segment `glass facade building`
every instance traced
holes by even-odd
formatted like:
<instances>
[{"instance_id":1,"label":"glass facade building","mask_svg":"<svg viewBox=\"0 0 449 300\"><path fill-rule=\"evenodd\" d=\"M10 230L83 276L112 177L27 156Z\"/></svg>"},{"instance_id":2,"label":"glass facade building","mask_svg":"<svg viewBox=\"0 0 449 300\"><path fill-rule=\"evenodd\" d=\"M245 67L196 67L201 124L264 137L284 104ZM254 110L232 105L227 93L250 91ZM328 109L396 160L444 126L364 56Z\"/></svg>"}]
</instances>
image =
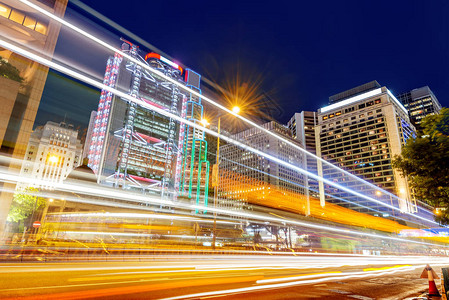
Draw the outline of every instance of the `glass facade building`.
<instances>
[{"instance_id":1,"label":"glass facade building","mask_svg":"<svg viewBox=\"0 0 449 300\"><path fill-rule=\"evenodd\" d=\"M405 108L409 111L410 118L413 123L418 127L424 117L428 115L438 114L442 107L438 100L434 94L427 85L423 87L419 88L400 94L398 98L403 104Z\"/></svg>"},{"instance_id":2,"label":"glass facade building","mask_svg":"<svg viewBox=\"0 0 449 300\"><path fill-rule=\"evenodd\" d=\"M242 209L247 203L250 198L268 199L266 201L275 201L273 197L274 192L280 193L287 201L296 202L299 195L304 195L304 176L293 170L254 153L243 148L232 144L225 144L220 149L220 155L219 206L224 208L233 209ZM299 150L283 141L256 128L251 128L237 134L233 135L233 138L246 144L258 150L265 152L291 164L297 166L303 166L304 162L304 155ZM264 128L300 146L299 142L292 138L289 128L276 122L272 121L263 125ZM258 197L250 197L256 193Z\"/></svg>"}]
</instances>

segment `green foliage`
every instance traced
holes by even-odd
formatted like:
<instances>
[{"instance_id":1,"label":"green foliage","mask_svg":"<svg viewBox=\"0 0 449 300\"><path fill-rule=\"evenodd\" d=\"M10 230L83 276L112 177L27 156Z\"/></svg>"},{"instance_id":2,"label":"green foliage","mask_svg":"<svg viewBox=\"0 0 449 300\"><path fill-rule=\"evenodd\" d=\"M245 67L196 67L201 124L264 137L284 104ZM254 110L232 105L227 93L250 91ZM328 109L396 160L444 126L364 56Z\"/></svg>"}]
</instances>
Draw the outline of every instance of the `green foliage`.
<instances>
[{"instance_id":1,"label":"green foliage","mask_svg":"<svg viewBox=\"0 0 449 300\"><path fill-rule=\"evenodd\" d=\"M41 206L45 205L45 199L38 196L37 195L39 191L35 188L29 187L22 190L15 192L9 214L7 220L10 222L19 222L24 220L28 218L32 214L34 209L38 210Z\"/></svg>"},{"instance_id":2,"label":"green foliage","mask_svg":"<svg viewBox=\"0 0 449 300\"><path fill-rule=\"evenodd\" d=\"M3 77L22 83L24 79L20 76L20 74L19 70L1 57L0 58L0 76Z\"/></svg>"},{"instance_id":3,"label":"green foliage","mask_svg":"<svg viewBox=\"0 0 449 300\"><path fill-rule=\"evenodd\" d=\"M402 148L401 156L395 156L393 162L393 166L402 172L402 174L408 177L410 185L413 189L417 198L422 200L435 207L441 207L443 210L436 218L443 223L449 223L449 109L444 107L438 115L427 116L421 123L422 131L416 139L409 139L405 147ZM444 208L448 208L445 212Z\"/></svg>"}]
</instances>

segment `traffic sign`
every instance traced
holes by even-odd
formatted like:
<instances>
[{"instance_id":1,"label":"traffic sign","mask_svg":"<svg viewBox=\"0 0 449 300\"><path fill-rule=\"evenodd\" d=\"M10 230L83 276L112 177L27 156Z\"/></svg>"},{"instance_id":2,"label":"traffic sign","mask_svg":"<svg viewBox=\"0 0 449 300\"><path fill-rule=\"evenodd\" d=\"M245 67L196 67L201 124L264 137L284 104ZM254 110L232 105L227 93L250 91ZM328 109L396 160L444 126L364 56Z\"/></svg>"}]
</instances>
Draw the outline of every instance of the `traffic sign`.
<instances>
[{"instance_id":1,"label":"traffic sign","mask_svg":"<svg viewBox=\"0 0 449 300\"><path fill-rule=\"evenodd\" d=\"M37 221L33 222L33 227L35 228L39 228L41 226L41 222L40 221Z\"/></svg>"}]
</instances>

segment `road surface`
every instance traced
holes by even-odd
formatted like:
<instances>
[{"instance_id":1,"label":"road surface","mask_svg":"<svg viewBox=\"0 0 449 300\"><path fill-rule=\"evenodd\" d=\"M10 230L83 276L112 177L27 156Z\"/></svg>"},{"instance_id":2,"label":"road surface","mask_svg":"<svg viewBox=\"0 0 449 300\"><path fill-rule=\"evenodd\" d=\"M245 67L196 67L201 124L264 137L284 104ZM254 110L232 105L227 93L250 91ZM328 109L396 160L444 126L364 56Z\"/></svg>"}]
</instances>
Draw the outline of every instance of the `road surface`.
<instances>
[{"instance_id":1,"label":"road surface","mask_svg":"<svg viewBox=\"0 0 449 300\"><path fill-rule=\"evenodd\" d=\"M425 264L430 263L439 275L442 267L449 266L449 259L438 257L336 255L320 255L300 255L285 257L268 255L217 256L211 255L181 256L158 256L146 261L108 262L21 263L0 265L0 299L7 299L102 299L281 299L318 299L322 298L337 299L400 299L420 294L428 288L427 280L418 278Z\"/></svg>"}]
</instances>

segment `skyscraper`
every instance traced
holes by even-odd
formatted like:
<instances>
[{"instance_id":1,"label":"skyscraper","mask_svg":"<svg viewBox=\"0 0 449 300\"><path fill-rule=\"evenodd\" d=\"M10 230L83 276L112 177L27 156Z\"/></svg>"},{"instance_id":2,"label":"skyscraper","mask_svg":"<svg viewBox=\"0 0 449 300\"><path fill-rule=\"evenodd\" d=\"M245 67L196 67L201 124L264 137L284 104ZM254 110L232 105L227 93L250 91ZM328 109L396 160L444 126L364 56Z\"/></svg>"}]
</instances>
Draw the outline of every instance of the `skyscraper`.
<instances>
[{"instance_id":1,"label":"skyscraper","mask_svg":"<svg viewBox=\"0 0 449 300\"><path fill-rule=\"evenodd\" d=\"M317 113L315 112L303 111L299 113L295 113L288 123L288 126L291 131L293 137L300 142L302 146L309 152L316 155L316 150L315 127L318 122ZM318 197L318 181L309 177L310 176L305 175L305 182L306 186L305 193L308 199L310 196L314 197ZM317 174L317 160L309 155L304 155L303 168L310 172ZM306 214L310 214L309 210Z\"/></svg>"},{"instance_id":2,"label":"skyscraper","mask_svg":"<svg viewBox=\"0 0 449 300\"><path fill-rule=\"evenodd\" d=\"M408 111L410 116L411 121L418 127L424 117L428 115L438 114L442 107L438 100L434 94L427 85L423 87L419 88L400 94L398 98L403 104Z\"/></svg>"},{"instance_id":3,"label":"skyscraper","mask_svg":"<svg viewBox=\"0 0 449 300\"><path fill-rule=\"evenodd\" d=\"M391 163L392 156L401 153L401 148L410 137L414 135L415 129L411 123L407 111L404 107L386 87L380 87L376 81L362 86L349 90L331 97L331 105L321 108L318 112L318 123L315 128L317 149L317 155L339 167L366 180L379 187L397 195L400 199L397 204L393 198L385 200L405 211L412 212L416 210L415 203L411 197L406 179L397 171L392 168ZM320 200L324 204L325 199L356 210L371 213L370 208L381 209L379 205L353 195L347 192L328 185L324 185L320 182ZM376 190L365 183L359 181L328 165L318 162L318 174L356 192L376 198Z\"/></svg>"},{"instance_id":4,"label":"skyscraper","mask_svg":"<svg viewBox=\"0 0 449 300\"><path fill-rule=\"evenodd\" d=\"M286 193L285 197L291 197L290 201L297 201L297 195L304 195L304 179L303 175L279 164L238 146L229 143L220 147L220 172L219 187L220 195L218 205L223 208L234 209L240 209L245 206L248 201L248 197L255 192L261 197L269 198L269 194L276 190L281 193ZM256 149L267 153L296 166L303 166L304 159L302 153L294 147L279 139L257 128L251 128L237 134L233 135L234 139L241 141L250 146ZM301 144L293 138L289 128L276 122L272 121L263 125L264 128L284 138L288 139L299 146Z\"/></svg>"},{"instance_id":5,"label":"skyscraper","mask_svg":"<svg viewBox=\"0 0 449 300\"><path fill-rule=\"evenodd\" d=\"M27 150L22 166L20 176L46 181L44 185L33 186L38 187L51 187L52 184L62 182L69 174L73 169L81 165L82 161L82 146L78 135L78 131L73 129L73 125L68 125L64 123L56 123L48 121L44 126L37 127L31 135L28 145Z\"/></svg>"},{"instance_id":6,"label":"skyscraper","mask_svg":"<svg viewBox=\"0 0 449 300\"><path fill-rule=\"evenodd\" d=\"M207 204L207 197L209 164L206 158L207 152L207 144L204 139L204 132L156 112L149 107L159 108L198 124L202 120L203 110L200 98L183 90L163 77L146 70L140 65L116 53L114 57L110 57L107 63L104 84L125 91L137 101L131 102L104 90L101 93L97 114L93 125L91 142L89 148L89 165L99 177L99 183L127 189L139 189L147 193L159 194L170 199L176 199L178 195L193 199L198 203ZM200 92L200 75L189 69L184 70L178 65L155 53L148 53L143 58L138 47L126 41L121 48L135 59L161 72L166 76ZM141 105L136 103L142 101Z\"/></svg>"},{"instance_id":7,"label":"skyscraper","mask_svg":"<svg viewBox=\"0 0 449 300\"><path fill-rule=\"evenodd\" d=\"M48 68L34 62L6 49L0 49L0 55L4 61L16 68L20 77L17 82L4 78L4 74L0 74L0 81L2 108L0 115L0 153L6 157L20 160L24 157L46 80ZM33 9L20 1L2 0L0 4L0 35L7 40L15 42L24 47L31 47L37 52L51 57L54 51L61 24L36 13ZM15 189L14 184L0 184L0 238L6 221L13 195L6 191ZM67 0L30 0L35 4L43 7L57 16L62 17L66 10ZM9 164L6 159L4 165L14 171L19 171L21 164Z\"/></svg>"}]
</instances>

